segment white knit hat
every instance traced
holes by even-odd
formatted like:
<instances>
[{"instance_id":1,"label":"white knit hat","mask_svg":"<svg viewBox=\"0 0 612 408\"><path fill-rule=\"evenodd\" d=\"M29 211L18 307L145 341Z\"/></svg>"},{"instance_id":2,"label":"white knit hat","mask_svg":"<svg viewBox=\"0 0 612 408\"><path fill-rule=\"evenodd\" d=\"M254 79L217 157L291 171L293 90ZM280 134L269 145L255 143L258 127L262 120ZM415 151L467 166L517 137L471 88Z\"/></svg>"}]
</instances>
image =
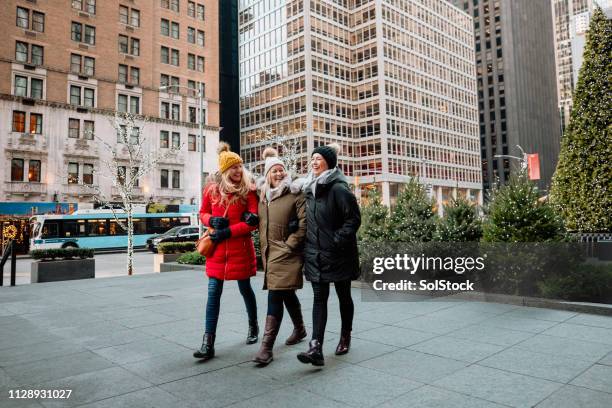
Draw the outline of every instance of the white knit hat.
<instances>
[{"instance_id":1,"label":"white knit hat","mask_svg":"<svg viewBox=\"0 0 612 408\"><path fill-rule=\"evenodd\" d=\"M276 165L281 165L285 170L285 164L279 159L277 150L271 147L268 147L263 150L262 157L265 159L264 176L266 176L272 167Z\"/></svg>"}]
</instances>

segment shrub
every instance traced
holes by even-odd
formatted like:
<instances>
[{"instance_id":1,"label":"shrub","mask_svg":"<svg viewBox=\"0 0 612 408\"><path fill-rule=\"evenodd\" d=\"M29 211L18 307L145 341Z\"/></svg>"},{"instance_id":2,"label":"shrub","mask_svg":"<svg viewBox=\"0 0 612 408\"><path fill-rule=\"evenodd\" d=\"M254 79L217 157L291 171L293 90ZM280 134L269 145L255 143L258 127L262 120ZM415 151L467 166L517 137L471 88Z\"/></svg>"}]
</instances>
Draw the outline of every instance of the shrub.
<instances>
[{"instance_id":1,"label":"shrub","mask_svg":"<svg viewBox=\"0 0 612 408\"><path fill-rule=\"evenodd\" d=\"M454 199L445 207L444 216L438 222L435 235L435 240L443 242L463 242L480 241L482 234L482 226L478 214L476 206L469 201L463 198Z\"/></svg>"},{"instance_id":2,"label":"shrub","mask_svg":"<svg viewBox=\"0 0 612 408\"><path fill-rule=\"evenodd\" d=\"M164 243L160 243L157 248L159 253L166 254L170 254L190 252L195 251L196 247L194 242L168 242Z\"/></svg>"},{"instance_id":3,"label":"shrub","mask_svg":"<svg viewBox=\"0 0 612 408\"><path fill-rule=\"evenodd\" d=\"M361 226L358 232L358 236L359 240L364 242L383 241L388 235L388 214L389 212L387 207L382 204L380 193L375 189L368 191L366 200L361 207L361 217L362 221Z\"/></svg>"},{"instance_id":4,"label":"shrub","mask_svg":"<svg viewBox=\"0 0 612 408\"><path fill-rule=\"evenodd\" d=\"M389 233L391 241L402 242L427 242L432 241L436 225L436 216L433 210L434 204L434 200L428 197L425 187L412 177L398 197L397 203L393 210L389 220Z\"/></svg>"},{"instance_id":5,"label":"shrub","mask_svg":"<svg viewBox=\"0 0 612 408\"><path fill-rule=\"evenodd\" d=\"M538 283L538 286L543 297L561 299L572 301L603 302L607 303L612 302L612 266L608 265L585 264L581 264L574 269L570 274L563 276L552 276Z\"/></svg>"},{"instance_id":6,"label":"shrub","mask_svg":"<svg viewBox=\"0 0 612 408\"><path fill-rule=\"evenodd\" d=\"M57 248L53 249L46 249L34 250L30 251L30 254L33 259L38 260L45 261L54 260L58 258L63 259L69 259L80 258L78 259L93 258L94 256L94 250L90 248Z\"/></svg>"},{"instance_id":7,"label":"shrub","mask_svg":"<svg viewBox=\"0 0 612 408\"><path fill-rule=\"evenodd\" d=\"M207 259L196 251L192 251L194 252L189 252L182 255L176 260L180 264L197 265L201 265L205 264L206 260Z\"/></svg>"}]
</instances>

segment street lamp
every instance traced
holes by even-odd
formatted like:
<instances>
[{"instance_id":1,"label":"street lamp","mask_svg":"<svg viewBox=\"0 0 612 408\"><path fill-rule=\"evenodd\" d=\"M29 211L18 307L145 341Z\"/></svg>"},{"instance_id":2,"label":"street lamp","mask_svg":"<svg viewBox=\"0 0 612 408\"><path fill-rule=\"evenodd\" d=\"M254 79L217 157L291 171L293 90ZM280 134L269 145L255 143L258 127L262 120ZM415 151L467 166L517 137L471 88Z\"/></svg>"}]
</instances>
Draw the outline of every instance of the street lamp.
<instances>
[{"instance_id":1,"label":"street lamp","mask_svg":"<svg viewBox=\"0 0 612 408\"><path fill-rule=\"evenodd\" d=\"M202 82L200 83L197 91L197 95L199 108L199 147L200 153L199 180L199 186L197 198L197 214L198 212L197 220L199 231L199 235L201 236L203 232L203 226L199 217L199 210L201 207L202 194L204 181L203 179L204 169L204 156L203 154L204 150L203 121L204 121L203 114L203 101L204 95ZM164 91L170 88L184 88L193 91L193 88L191 88L181 85L174 84L174 85L161 86L159 89Z\"/></svg>"},{"instance_id":2,"label":"street lamp","mask_svg":"<svg viewBox=\"0 0 612 408\"><path fill-rule=\"evenodd\" d=\"M497 158L510 158L515 159L520 161L521 165L521 170L523 170L527 169L528 164L527 155L524 151L520 145L516 145L517 147L520 151L522 155L521 157L509 155L495 155L492 157Z\"/></svg>"}]
</instances>

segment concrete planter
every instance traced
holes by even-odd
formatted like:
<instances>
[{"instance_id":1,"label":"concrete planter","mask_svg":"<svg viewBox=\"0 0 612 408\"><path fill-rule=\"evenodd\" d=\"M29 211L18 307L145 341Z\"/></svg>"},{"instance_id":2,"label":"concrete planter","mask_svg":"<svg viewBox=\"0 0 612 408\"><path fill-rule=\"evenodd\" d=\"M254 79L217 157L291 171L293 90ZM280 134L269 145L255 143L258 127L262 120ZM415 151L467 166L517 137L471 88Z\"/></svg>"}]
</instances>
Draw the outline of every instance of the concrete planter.
<instances>
[{"instance_id":1,"label":"concrete planter","mask_svg":"<svg viewBox=\"0 0 612 408\"><path fill-rule=\"evenodd\" d=\"M181 255L184 255L181 253L167 254L160 253L158 253L154 255L154 272L158 273L162 271L161 268L161 264L169 262L173 262L177 260Z\"/></svg>"},{"instance_id":2,"label":"concrete planter","mask_svg":"<svg viewBox=\"0 0 612 408\"><path fill-rule=\"evenodd\" d=\"M52 261L36 261L31 264L31 283L53 282L58 281L95 278L95 259L91 258L85 259L58 260Z\"/></svg>"},{"instance_id":3,"label":"concrete planter","mask_svg":"<svg viewBox=\"0 0 612 408\"><path fill-rule=\"evenodd\" d=\"M194 265L180 264L176 262L167 262L169 263L164 263L160 265L160 272L170 272L190 270L204 272L204 265Z\"/></svg>"}]
</instances>

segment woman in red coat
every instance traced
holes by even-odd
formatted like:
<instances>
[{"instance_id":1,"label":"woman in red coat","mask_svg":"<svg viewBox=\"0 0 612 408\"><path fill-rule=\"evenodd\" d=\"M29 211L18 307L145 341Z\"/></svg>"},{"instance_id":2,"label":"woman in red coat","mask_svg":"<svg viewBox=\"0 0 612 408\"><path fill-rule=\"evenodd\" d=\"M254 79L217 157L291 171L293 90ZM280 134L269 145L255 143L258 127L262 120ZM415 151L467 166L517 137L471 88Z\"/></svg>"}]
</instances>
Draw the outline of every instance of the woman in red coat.
<instances>
[{"instance_id":1,"label":"woman in red coat","mask_svg":"<svg viewBox=\"0 0 612 408\"><path fill-rule=\"evenodd\" d=\"M222 142L218 150L219 156L219 177L204 188L200 217L203 224L214 229L210 236L216 246L213 255L206 259L206 273L209 279L204 338L201 348L194 352L194 357L205 360L214 357L214 345L224 280L237 280L240 292L245 302L249 320L249 328L246 343L252 344L258 341L257 309L256 300L250 282L250 277L256 275L256 258L254 246L251 237L251 232L256 229L259 222L257 214L258 200L252 185L251 175L244 169L239 155L230 151L229 145Z\"/></svg>"}]
</instances>

